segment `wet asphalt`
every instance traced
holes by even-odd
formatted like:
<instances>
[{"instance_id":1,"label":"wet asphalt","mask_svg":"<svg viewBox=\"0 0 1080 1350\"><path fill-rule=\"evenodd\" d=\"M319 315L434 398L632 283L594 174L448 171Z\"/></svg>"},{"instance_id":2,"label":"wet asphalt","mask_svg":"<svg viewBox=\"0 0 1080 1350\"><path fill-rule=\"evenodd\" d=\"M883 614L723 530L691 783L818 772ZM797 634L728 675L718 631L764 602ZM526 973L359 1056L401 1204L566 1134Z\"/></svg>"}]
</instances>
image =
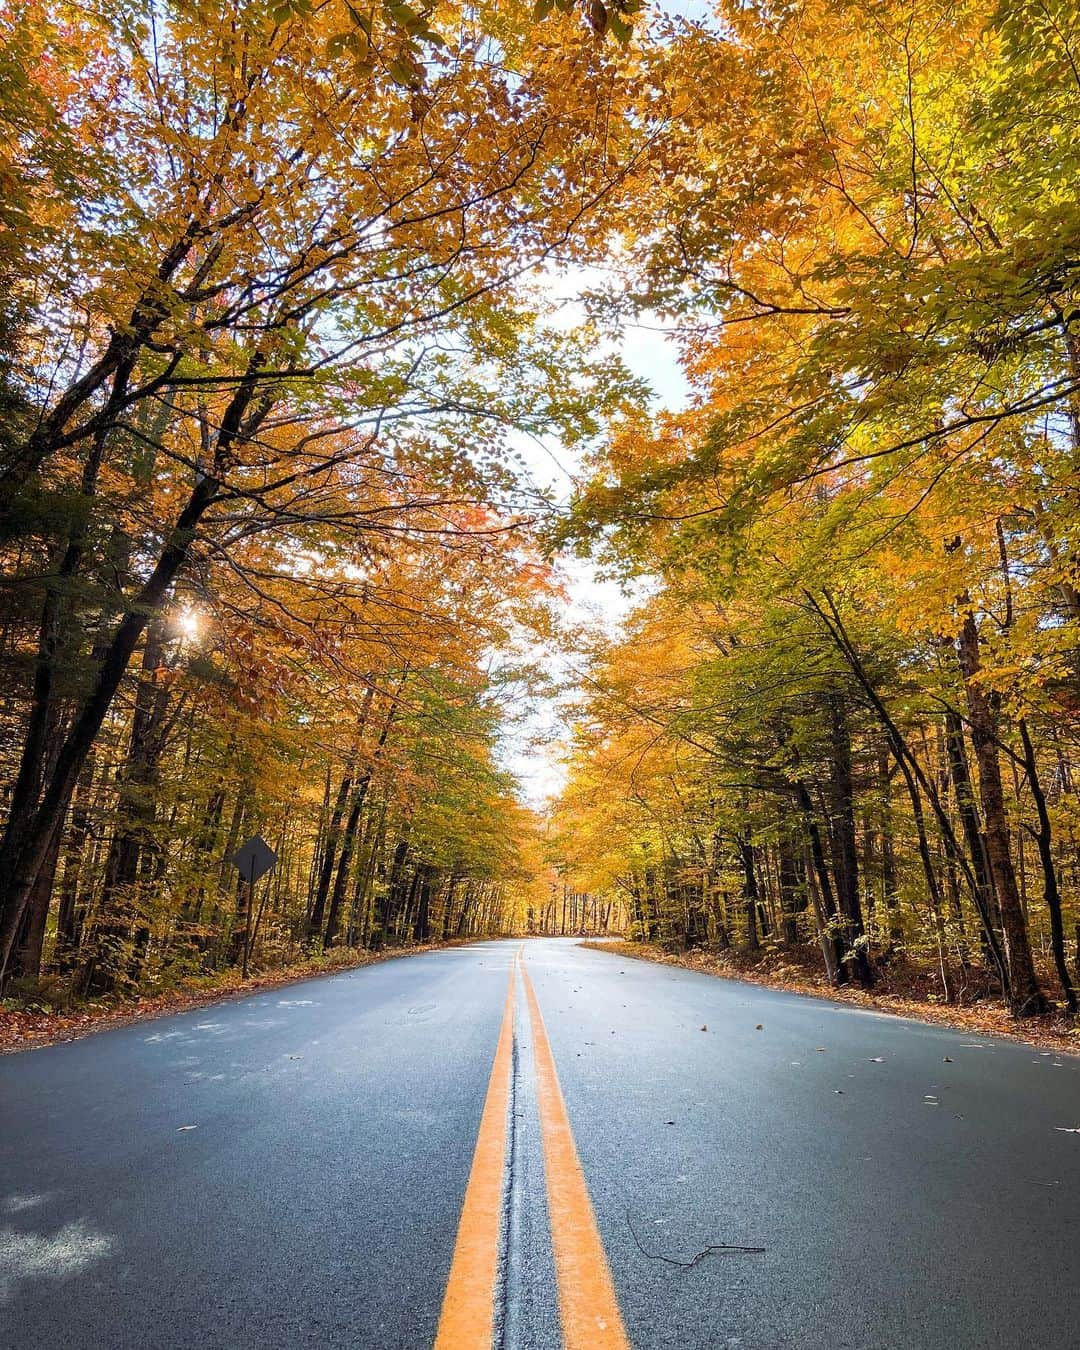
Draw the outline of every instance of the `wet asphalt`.
<instances>
[{"instance_id":1,"label":"wet asphalt","mask_svg":"<svg viewBox=\"0 0 1080 1350\"><path fill-rule=\"evenodd\" d=\"M1080 1058L725 980L549 939L524 943L629 1336L635 1347L968 1350L985 1347L1067 1350L1080 1346L1080 1131ZM0 1346L29 1350L171 1350L175 1348L430 1347L438 1317L517 942L508 940L405 958L0 1059ZM506 1263L498 1317L503 1350L559 1350L560 1341L527 1019L518 1006ZM724 1242L764 1252L706 1251Z\"/></svg>"}]
</instances>

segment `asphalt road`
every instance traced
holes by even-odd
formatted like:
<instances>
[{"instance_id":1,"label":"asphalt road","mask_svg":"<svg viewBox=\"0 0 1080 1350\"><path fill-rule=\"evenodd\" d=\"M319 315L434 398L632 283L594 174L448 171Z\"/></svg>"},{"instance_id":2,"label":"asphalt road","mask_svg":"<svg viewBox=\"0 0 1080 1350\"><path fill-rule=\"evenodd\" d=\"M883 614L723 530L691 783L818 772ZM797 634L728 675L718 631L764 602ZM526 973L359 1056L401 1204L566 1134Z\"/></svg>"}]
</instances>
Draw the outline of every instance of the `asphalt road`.
<instances>
[{"instance_id":1,"label":"asphalt road","mask_svg":"<svg viewBox=\"0 0 1080 1350\"><path fill-rule=\"evenodd\" d=\"M517 990L502 1202L500 1276L492 1295L495 1343L505 1350L560 1350L564 1285L590 1273L554 1269L560 1199L548 1200L544 1159L551 1128L536 1088L540 1054L514 957L523 948L629 1344L635 1347L972 1350L976 1347L1080 1347L1080 1132L1080 1063L1026 1047L583 949L570 940L489 943L407 958L0 1059L0 1346L21 1350L328 1347L431 1347L440 1321L504 1012L509 978ZM702 1251L719 1242L766 1249L754 1252Z\"/></svg>"}]
</instances>

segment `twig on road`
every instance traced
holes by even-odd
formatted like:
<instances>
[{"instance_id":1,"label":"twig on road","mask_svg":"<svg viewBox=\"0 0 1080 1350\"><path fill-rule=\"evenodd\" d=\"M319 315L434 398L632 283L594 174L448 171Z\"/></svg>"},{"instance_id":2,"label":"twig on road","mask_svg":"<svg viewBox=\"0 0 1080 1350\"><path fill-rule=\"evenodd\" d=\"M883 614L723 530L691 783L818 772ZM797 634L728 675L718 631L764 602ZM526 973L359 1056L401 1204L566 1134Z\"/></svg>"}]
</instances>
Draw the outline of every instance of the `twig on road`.
<instances>
[{"instance_id":1,"label":"twig on road","mask_svg":"<svg viewBox=\"0 0 1080 1350\"><path fill-rule=\"evenodd\" d=\"M635 1230L628 1210L626 1210L626 1219L629 1230L639 1250L647 1259L659 1261L683 1268L692 1268L710 1254L718 1252L727 1252L757 1254L766 1252L766 1247L719 1243L709 1244L701 1249L690 1260L683 1260L647 1250L642 1243Z\"/></svg>"}]
</instances>

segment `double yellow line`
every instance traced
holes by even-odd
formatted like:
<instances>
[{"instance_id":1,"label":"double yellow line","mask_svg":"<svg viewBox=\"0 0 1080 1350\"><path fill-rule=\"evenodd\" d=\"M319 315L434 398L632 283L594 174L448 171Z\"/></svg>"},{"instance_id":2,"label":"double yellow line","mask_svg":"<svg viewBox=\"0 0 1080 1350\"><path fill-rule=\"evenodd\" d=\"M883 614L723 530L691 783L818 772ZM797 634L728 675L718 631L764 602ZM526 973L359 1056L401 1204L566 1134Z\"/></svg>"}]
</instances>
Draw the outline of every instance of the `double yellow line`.
<instances>
[{"instance_id":1,"label":"double yellow line","mask_svg":"<svg viewBox=\"0 0 1080 1350\"><path fill-rule=\"evenodd\" d=\"M495 1328L495 1311L503 1230L503 1198L508 1139L517 972L521 969L533 1038L537 1096L564 1350L630 1350L609 1269L579 1159L544 1022L529 976L518 953L512 963L501 1029L469 1178L434 1350L491 1350Z\"/></svg>"}]
</instances>

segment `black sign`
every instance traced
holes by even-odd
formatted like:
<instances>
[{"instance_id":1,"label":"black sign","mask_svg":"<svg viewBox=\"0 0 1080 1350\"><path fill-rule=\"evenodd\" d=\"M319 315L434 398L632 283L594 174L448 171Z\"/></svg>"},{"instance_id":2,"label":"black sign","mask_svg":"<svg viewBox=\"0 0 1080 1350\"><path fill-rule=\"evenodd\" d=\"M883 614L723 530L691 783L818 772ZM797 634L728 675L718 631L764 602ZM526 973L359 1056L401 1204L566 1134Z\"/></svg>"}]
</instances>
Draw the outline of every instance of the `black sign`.
<instances>
[{"instance_id":1,"label":"black sign","mask_svg":"<svg viewBox=\"0 0 1080 1350\"><path fill-rule=\"evenodd\" d=\"M261 836L256 835L240 846L232 856L230 860L238 869L243 880L252 885L271 870L276 863L277 855Z\"/></svg>"}]
</instances>

